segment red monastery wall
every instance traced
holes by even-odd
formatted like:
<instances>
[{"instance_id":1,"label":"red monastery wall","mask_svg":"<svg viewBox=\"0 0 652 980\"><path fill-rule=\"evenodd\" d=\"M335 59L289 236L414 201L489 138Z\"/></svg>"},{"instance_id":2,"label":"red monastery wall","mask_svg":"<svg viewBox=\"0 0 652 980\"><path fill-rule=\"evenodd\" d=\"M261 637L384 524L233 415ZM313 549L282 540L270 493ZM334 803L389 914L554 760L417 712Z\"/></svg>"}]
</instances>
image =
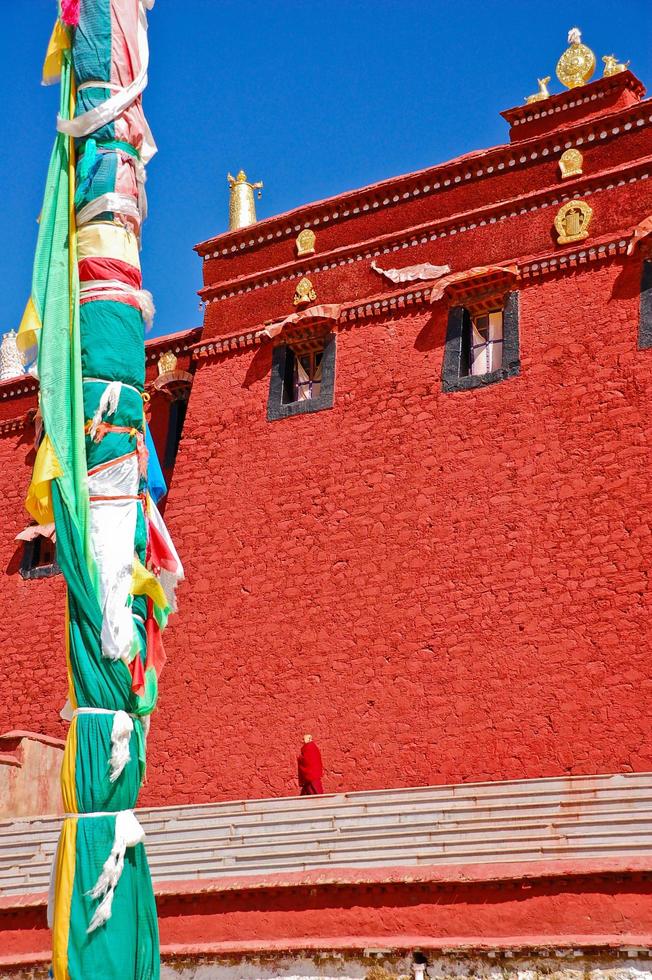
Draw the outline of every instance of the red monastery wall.
<instances>
[{"instance_id":1,"label":"red monastery wall","mask_svg":"<svg viewBox=\"0 0 652 980\"><path fill-rule=\"evenodd\" d=\"M0 524L1 615L0 636L0 673L2 694L0 698L0 734L9 730L22 729L65 737L64 724L56 717L66 698L64 627L64 585L61 576L36 582L23 580L19 572L23 546L13 539L29 521L23 505L34 455L34 426L25 415L34 413L36 385L31 378L26 378L20 387L22 393L10 401L3 396L17 384L10 382L0 383L0 499L2 503L2 520Z\"/></svg>"},{"instance_id":2,"label":"red monastery wall","mask_svg":"<svg viewBox=\"0 0 652 980\"><path fill-rule=\"evenodd\" d=\"M184 384L193 389L164 511L188 574L166 640L168 663L152 728L144 805L296 793L295 756L303 733L311 730L325 755L327 791L585 773L640 771L652 768L649 576L651 561L652 350L637 347L643 247L625 255L633 230L652 210L651 102L639 102L640 84L628 72L573 91L586 113L572 106L545 120L536 104L507 112L515 136L523 125L535 136L293 211L199 245L204 264L205 329L149 343L152 432L164 457L172 394L156 376L159 354L174 349ZM57 712L65 697L62 579L21 580L15 534L27 523L21 505L29 478L34 427L20 422L35 404L34 391L5 397L0 384L1 597L2 607L0 730L19 728L61 735ZM425 262L450 265L455 273L494 261L518 264L520 374L489 386L450 393L441 388L449 300L428 305L431 283L396 286L371 269L372 259L383 269ZM267 413L273 345L259 336L264 324L292 313L294 290L302 276L310 275L320 303L339 303L334 408L269 423ZM559 246L553 223L562 202L577 196L595 210L587 240ZM584 175L562 181L558 157L567 146L582 147ZM316 255L297 260L295 234L307 226L317 233ZM595 119L600 93L614 93L608 112Z\"/></svg>"},{"instance_id":3,"label":"red monastery wall","mask_svg":"<svg viewBox=\"0 0 652 980\"><path fill-rule=\"evenodd\" d=\"M650 512L652 352L637 349L642 254L624 255L633 228L652 211L650 102L638 102L643 88L629 72L541 104L508 111L513 143L302 208L198 245L204 260L205 324L185 429L166 515L185 561L189 580L181 596L184 615L173 622L167 643L170 662L150 750L148 804L295 793L295 755L303 733L310 730L323 748L327 791L649 769L652 749L645 720L652 705L648 576L652 555ZM520 375L486 387L444 394L441 377L449 302L428 306L429 285L394 286L371 269L372 259L383 269L425 262L449 265L456 272L493 261L519 265ZM320 303L345 303L338 325L334 408L269 423L267 413L273 346L258 335L265 323L289 315L298 280L309 275ZM559 246L553 222L563 201L582 197L594 210L588 240ZM558 157L571 145L584 153L583 175L562 181ZM317 232L316 255L297 260L294 237L305 226Z\"/></svg>"},{"instance_id":4,"label":"red monastery wall","mask_svg":"<svg viewBox=\"0 0 652 980\"><path fill-rule=\"evenodd\" d=\"M294 791L294 753L304 730L315 733L326 756L328 791L574 773L644 770L652 764L646 721L652 702L649 666L650 613L646 579L652 559L650 512L652 353L636 349L640 261L615 262L549 279L521 290L521 375L482 390L443 394L440 381L446 310L423 307L408 315L378 318L339 332L334 410L272 423L265 419L272 345L199 364L167 516L188 568L183 617L173 623L168 644L170 662L150 757L148 801L186 800L283 794ZM203 732L188 752L188 731Z\"/></svg>"},{"instance_id":5,"label":"red monastery wall","mask_svg":"<svg viewBox=\"0 0 652 980\"><path fill-rule=\"evenodd\" d=\"M14 538L31 521L23 506L34 460L34 416L36 411L38 385L31 376L0 382L0 499L2 503L2 520L0 524L0 684L0 733L20 729L64 738L67 726L58 718L67 696L64 625L65 588L62 576L25 580L19 572L24 546ZM199 332L190 331L151 341L147 344L149 382L156 378L158 357L165 351L177 352L179 369L189 370L188 343L199 339ZM169 404L164 394L151 388L151 428L162 462L167 434ZM166 477L172 476L172 468L167 468Z\"/></svg>"}]
</instances>

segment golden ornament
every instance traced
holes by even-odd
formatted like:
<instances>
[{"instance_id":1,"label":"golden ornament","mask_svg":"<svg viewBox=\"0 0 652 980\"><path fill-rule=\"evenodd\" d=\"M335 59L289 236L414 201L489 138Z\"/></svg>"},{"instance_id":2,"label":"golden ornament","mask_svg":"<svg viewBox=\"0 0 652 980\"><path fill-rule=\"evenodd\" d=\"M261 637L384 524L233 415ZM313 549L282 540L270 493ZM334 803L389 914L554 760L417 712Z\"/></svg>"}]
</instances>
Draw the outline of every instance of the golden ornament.
<instances>
[{"instance_id":1,"label":"golden ornament","mask_svg":"<svg viewBox=\"0 0 652 980\"><path fill-rule=\"evenodd\" d=\"M594 210L586 202L579 200L572 200L563 205L559 210L554 220L555 228L558 234L558 244L564 244L582 240L588 238L588 231Z\"/></svg>"},{"instance_id":2,"label":"golden ornament","mask_svg":"<svg viewBox=\"0 0 652 980\"><path fill-rule=\"evenodd\" d=\"M158 361L158 368L159 376L175 371L177 366L177 358L171 350L161 355Z\"/></svg>"},{"instance_id":3,"label":"golden ornament","mask_svg":"<svg viewBox=\"0 0 652 980\"><path fill-rule=\"evenodd\" d=\"M530 104L545 100L551 96L547 86L551 79L549 75L545 77L537 79L539 87L538 92L527 97L526 96L525 104Z\"/></svg>"},{"instance_id":4,"label":"golden ornament","mask_svg":"<svg viewBox=\"0 0 652 980\"><path fill-rule=\"evenodd\" d=\"M315 253L316 234L312 230L308 229L303 229L296 238L297 257L303 257L311 255Z\"/></svg>"},{"instance_id":5,"label":"golden ornament","mask_svg":"<svg viewBox=\"0 0 652 980\"><path fill-rule=\"evenodd\" d=\"M316 292L310 279L303 277L297 285L293 301L294 305L297 306L316 301L317 297Z\"/></svg>"},{"instance_id":6,"label":"golden ornament","mask_svg":"<svg viewBox=\"0 0 652 980\"><path fill-rule=\"evenodd\" d=\"M629 61L623 63L619 63L614 55L602 56L602 60L604 64L603 77L610 77L627 70L630 63Z\"/></svg>"},{"instance_id":7,"label":"golden ornament","mask_svg":"<svg viewBox=\"0 0 652 980\"><path fill-rule=\"evenodd\" d=\"M581 33L578 28L573 28L569 31L568 38L569 46L564 52L557 63L556 70L557 77L562 84L570 89L584 85L590 80L595 69L596 61L594 52L581 42Z\"/></svg>"},{"instance_id":8,"label":"golden ornament","mask_svg":"<svg viewBox=\"0 0 652 980\"><path fill-rule=\"evenodd\" d=\"M559 165L562 179L582 175L583 156L579 150L572 148L563 152L559 160Z\"/></svg>"},{"instance_id":9,"label":"golden ornament","mask_svg":"<svg viewBox=\"0 0 652 980\"><path fill-rule=\"evenodd\" d=\"M258 196L260 200L263 182L249 182L244 171L240 170L235 179L230 173L226 176L230 187L229 218L229 231L248 226L257 222L254 197L254 191L258 189Z\"/></svg>"}]
</instances>

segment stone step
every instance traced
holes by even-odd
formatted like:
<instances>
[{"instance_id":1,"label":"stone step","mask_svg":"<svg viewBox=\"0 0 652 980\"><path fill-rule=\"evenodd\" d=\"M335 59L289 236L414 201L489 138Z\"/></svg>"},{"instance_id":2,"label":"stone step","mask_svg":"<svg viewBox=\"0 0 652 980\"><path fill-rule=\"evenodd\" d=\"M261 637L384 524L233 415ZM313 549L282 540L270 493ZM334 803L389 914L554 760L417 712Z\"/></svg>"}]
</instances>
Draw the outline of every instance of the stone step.
<instances>
[{"instance_id":1,"label":"stone step","mask_svg":"<svg viewBox=\"0 0 652 980\"><path fill-rule=\"evenodd\" d=\"M334 862L330 856L311 856L309 860L296 861L279 858L256 860L254 865L247 860L217 865L215 861L183 861L165 865L152 861L152 870L154 881L185 880L192 878L208 878L296 871L326 868L333 870L337 868L396 866L413 866L475 863L494 860L494 852L490 847L449 851L437 853L423 850L416 854L406 854L394 849L386 849L364 857L338 854ZM621 855L652 856L652 839L645 844L634 845L625 844L620 847L587 843L580 847L570 847L562 843L551 842L545 845L514 847L502 854L500 861L504 863L542 859L562 859L570 857L577 859L600 858L607 852L612 856ZM29 874L11 874L3 885L2 894L9 895L46 891L49 883L49 866Z\"/></svg>"},{"instance_id":2,"label":"stone step","mask_svg":"<svg viewBox=\"0 0 652 980\"><path fill-rule=\"evenodd\" d=\"M408 810L387 812L363 811L357 808L336 811L322 818L300 813L278 819L278 815L272 815L264 820L258 815L250 821L245 816L228 821L209 821L212 827L228 827L232 832L253 833L258 827L293 826L303 820L315 825L322 819L344 826L361 820L381 825L398 823L410 824L419 819L427 819L441 823L454 822L461 827L467 820L485 821L509 814L510 818L520 818L568 815L575 813L579 816L589 812L618 811L631 808L633 804L640 808L652 809L652 791L645 795L637 798L623 797L606 802L590 797L579 799L575 807L562 806L558 803L545 803L504 807L476 807L468 805L443 809L431 807L425 804L418 808L412 807ZM207 820L201 815L152 821L142 818L139 810L139 818L148 831L164 830L174 832L206 826Z\"/></svg>"},{"instance_id":3,"label":"stone step","mask_svg":"<svg viewBox=\"0 0 652 980\"><path fill-rule=\"evenodd\" d=\"M396 822L403 824L412 823L415 819L424 818L439 822L455 821L460 827L465 820L493 820L508 813L512 817L525 817L582 814L588 811L611 810L616 811L633 806L652 809L652 793L633 798L624 796L605 802L589 797L577 800L575 807L561 805L557 803L520 805L512 807L477 807L467 805L442 809L425 804L400 811L367 811L354 807L343 810L327 811L319 818L346 824L361 820L389 824ZM226 821L209 820L202 814L180 818L151 820L138 814L146 830L174 832L205 826L209 821L212 827L228 827L231 832L253 833L259 827L271 828L275 825L294 825L300 821L315 821L317 816L314 812L309 814L300 811L296 813L283 815L271 814L264 820L262 814L250 819L246 816Z\"/></svg>"},{"instance_id":4,"label":"stone step","mask_svg":"<svg viewBox=\"0 0 652 980\"><path fill-rule=\"evenodd\" d=\"M254 800L156 808L147 812L153 812L160 816L171 810L178 814L189 811L194 814L211 812L215 817L220 812L270 813L274 810L300 807L319 807L325 805L332 809L340 803L364 805L386 802L404 803L413 800L417 802L424 798L430 800L473 799L494 797L501 798L525 795L532 798L542 795L553 795L557 800L579 792L588 792L593 795L617 788L624 788L628 793L637 787L652 789L652 773L624 773L580 776L430 786L385 790L361 791L317 797L288 797L269 800Z\"/></svg>"},{"instance_id":5,"label":"stone step","mask_svg":"<svg viewBox=\"0 0 652 980\"><path fill-rule=\"evenodd\" d=\"M417 851L391 847L379 850L370 855L363 852L307 853L300 859L292 860L277 854L272 858L224 858L220 861L194 857L186 861L166 862L152 861L152 873L155 880L185 880L197 877L220 877L231 874L267 874L282 871L299 871L323 868L431 865L496 862L495 849L485 846L465 847L445 849L424 846ZM500 863L571 857L575 859L604 856L605 846L588 840L581 846L569 846L563 841L551 841L546 844L513 846L501 854ZM627 843L617 848L607 845L609 855L652 855L652 837L644 844L634 845Z\"/></svg>"},{"instance_id":6,"label":"stone step","mask_svg":"<svg viewBox=\"0 0 652 980\"><path fill-rule=\"evenodd\" d=\"M652 776L644 784L627 786L616 784L599 789L577 788L561 794L522 791L518 793L488 795L477 798L468 795L426 796L384 799L380 797L372 801L359 800L357 795L292 798L292 802L270 801L267 807L243 804L241 810L223 810L223 804L203 804L196 807L147 809L139 810L142 820L147 822L151 817L156 820L174 819L181 821L211 818L211 822L232 822L236 820L249 824L285 817L292 810L298 815L320 816L319 810L329 814L347 813L354 814L416 812L423 809L438 810L442 812L463 811L476 811L480 809L503 809L507 807L550 805L564 808L593 803L605 803L642 799L652 802Z\"/></svg>"},{"instance_id":7,"label":"stone step","mask_svg":"<svg viewBox=\"0 0 652 980\"><path fill-rule=\"evenodd\" d=\"M153 877L160 880L320 868L353 867L528 860L559 856L644 855L652 854L652 776L648 774L609 775L416 788L315 797L233 802L141 810L138 814L146 832ZM61 819L53 816L0 822L0 893L9 894L46 889Z\"/></svg>"},{"instance_id":8,"label":"stone step","mask_svg":"<svg viewBox=\"0 0 652 980\"><path fill-rule=\"evenodd\" d=\"M277 835L269 838L244 836L217 837L207 830L200 836L193 836L192 847L195 851L205 847L221 849L245 848L265 852L272 846L277 854L283 846L299 845L313 842L318 845L330 843L337 847L364 842L381 843L386 840L397 839L412 842L443 840L490 840L498 842L524 838L543 839L551 835L572 838L603 832L605 836L614 837L652 828L652 821L649 814L643 815L634 814L625 816L618 823L602 820L583 821L579 826L576 822L555 821L548 823L534 823L525 827L512 824L488 824L465 831L463 835L453 828L442 826L399 827L370 830L362 827L346 832L337 828L324 832L299 832ZM188 850L188 841L172 840L164 835L156 837L147 835L147 850L150 855Z\"/></svg>"},{"instance_id":9,"label":"stone step","mask_svg":"<svg viewBox=\"0 0 652 980\"><path fill-rule=\"evenodd\" d=\"M563 807L559 802L506 808L465 806L464 808L430 809L425 806L416 810L389 813L351 812L351 808L317 817L298 810L297 814L286 813L281 819L270 818L263 821L257 814L251 823L245 815L230 821L210 821L210 826L216 830L223 829L225 833L252 835L285 832L302 825L307 830L319 831L336 824L343 829L359 824L361 820L369 827L416 824L430 822L463 828L474 824L501 819L517 820L566 818L578 820L599 813L618 813L630 810L635 803L637 811L652 811L652 791L646 799L639 793L636 797L620 798L605 802L590 796L575 800L576 807ZM149 837L158 833L191 834L196 830L204 830L208 822L203 815L161 819L157 811L139 811L138 815ZM22 845L37 839L43 843L57 840L61 818L55 818L44 827L41 819L29 824L20 820L11 825L14 831L0 834L0 850L8 844Z\"/></svg>"},{"instance_id":10,"label":"stone step","mask_svg":"<svg viewBox=\"0 0 652 980\"><path fill-rule=\"evenodd\" d=\"M269 823L278 817L285 818L292 812L292 817L320 817L320 811L333 817L341 813L351 815L413 813L425 809L442 813L489 811L496 808L553 806L564 809L587 805L608 805L637 800L652 802L652 776L648 774L621 774L614 776L576 777L554 780L533 780L509 783L463 784L451 787L425 787L407 790L375 791L328 796L249 801L139 810L139 817L145 826L149 821L190 820L232 823L235 819L244 826L261 822ZM60 818L53 816L0 821L0 837L28 827L46 832L58 829ZM560 783L564 792L557 794L555 788ZM475 795L479 786L484 792ZM436 806L441 800L446 806ZM505 786L512 787L508 793Z\"/></svg>"},{"instance_id":11,"label":"stone step","mask_svg":"<svg viewBox=\"0 0 652 980\"><path fill-rule=\"evenodd\" d=\"M488 833L508 835L537 827L544 834L550 827L572 834L577 826L614 826L626 823L652 822L652 808L634 810L630 807L605 814L598 808L583 811L579 814L554 814L544 820L539 817L506 814L487 823L486 817L461 821L439 821L426 814L407 822L355 818L276 824L259 824L252 828L242 828L235 824L228 827L216 827L203 823L200 828L171 828L163 824L146 825L148 849L170 845L171 839L179 846L209 839L220 845L256 843L276 845L287 839L301 840L355 837L375 838L398 833L410 838L415 832L436 834L457 833L465 836ZM0 845L0 868L13 865L21 860L30 862L41 852L45 855L52 855L59 833L51 832L47 836L34 832L20 835L21 840Z\"/></svg>"},{"instance_id":12,"label":"stone step","mask_svg":"<svg viewBox=\"0 0 652 980\"><path fill-rule=\"evenodd\" d=\"M652 841L652 825L648 815L638 816L632 813L616 824L599 820L589 821L580 825L565 822L518 827L489 825L461 835L444 828L398 828L365 833L343 834L337 830L319 834L291 834L269 841L246 838L215 838L209 827L202 838L196 838L192 843L190 861L205 857L217 860L246 856L266 858L272 848L275 859L290 856L300 859L308 853L316 854L327 850L332 856L359 850L371 855L378 848L395 847L401 850L420 849L425 845L439 845L444 851L451 845L460 848L482 844L490 845L499 856L517 842L546 843L551 840L566 841L570 847L576 842L581 846L588 840L620 846L623 839L634 846ZM30 855L18 854L4 855L0 863L3 876L10 870L29 872L50 866L54 846L48 854L43 847ZM153 868L189 853L189 843L163 838L156 841L147 840L147 850Z\"/></svg>"},{"instance_id":13,"label":"stone step","mask_svg":"<svg viewBox=\"0 0 652 980\"><path fill-rule=\"evenodd\" d=\"M552 831L545 835L523 832L511 838L502 838L489 834L461 838L450 835L444 837L426 834L410 836L400 835L383 837L380 841L316 840L304 845L290 843L274 846L272 860L294 857L298 860L305 860L306 855L318 855L326 851L332 860L351 854L374 854L388 849L402 853L414 852L443 853L453 848L460 853L465 853L467 849L489 849L498 856L516 846L546 846L552 841L565 844L570 848L585 846L587 842L606 845L611 841L616 848L624 843L632 848L639 845L652 846L652 827L634 829L606 835L588 831L577 833L572 837ZM213 842L193 846L191 857L185 847L148 848L151 866L157 868L184 855L190 863L205 859L228 863L233 859L239 861L265 861L270 855L270 848L263 845L216 846Z\"/></svg>"}]
</instances>

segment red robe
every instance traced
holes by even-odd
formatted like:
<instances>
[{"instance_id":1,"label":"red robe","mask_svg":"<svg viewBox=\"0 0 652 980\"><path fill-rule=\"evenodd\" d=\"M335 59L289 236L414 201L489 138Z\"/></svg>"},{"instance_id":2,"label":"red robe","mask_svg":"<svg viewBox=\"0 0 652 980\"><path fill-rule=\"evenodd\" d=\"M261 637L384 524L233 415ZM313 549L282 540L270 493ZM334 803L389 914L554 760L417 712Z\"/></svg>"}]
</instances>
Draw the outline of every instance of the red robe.
<instances>
[{"instance_id":1,"label":"red robe","mask_svg":"<svg viewBox=\"0 0 652 980\"><path fill-rule=\"evenodd\" d=\"M318 795L324 793L322 782L323 768L320 750L314 742L303 743L298 759L298 778L300 789L300 795Z\"/></svg>"}]
</instances>

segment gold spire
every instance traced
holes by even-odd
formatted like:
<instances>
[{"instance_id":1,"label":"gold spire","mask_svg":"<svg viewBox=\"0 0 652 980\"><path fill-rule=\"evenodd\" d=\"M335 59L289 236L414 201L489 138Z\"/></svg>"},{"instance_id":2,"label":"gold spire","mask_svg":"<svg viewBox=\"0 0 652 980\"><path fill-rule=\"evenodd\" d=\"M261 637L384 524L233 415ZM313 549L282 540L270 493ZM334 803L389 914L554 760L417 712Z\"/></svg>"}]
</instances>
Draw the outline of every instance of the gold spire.
<instances>
[{"instance_id":1,"label":"gold spire","mask_svg":"<svg viewBox=\"0 0 652 980\"><path fill-rule=\"evenodd\" d=\"M235 178L230 173L226 175L230 188L229 221L229 230L246 227L257 222L254 197L254 190L258 190L258 196L260 200L263 182L249 182L244 171L240 170Z\"/></svg>"},{"instance_id":2,"label":"gold spire","mask_svg":"<svg viewBox=\"0 0 652 980\"><path fill-rule=\"evenodd\" d=\"M581 31L576 27L569 30L568 37L569 46L564 52L557 63L556 73L559 80L563 85L570 89L584 85L589 81L595 69L596 61L594 52L581 42Z\"/></svg>"}]
</instances>

